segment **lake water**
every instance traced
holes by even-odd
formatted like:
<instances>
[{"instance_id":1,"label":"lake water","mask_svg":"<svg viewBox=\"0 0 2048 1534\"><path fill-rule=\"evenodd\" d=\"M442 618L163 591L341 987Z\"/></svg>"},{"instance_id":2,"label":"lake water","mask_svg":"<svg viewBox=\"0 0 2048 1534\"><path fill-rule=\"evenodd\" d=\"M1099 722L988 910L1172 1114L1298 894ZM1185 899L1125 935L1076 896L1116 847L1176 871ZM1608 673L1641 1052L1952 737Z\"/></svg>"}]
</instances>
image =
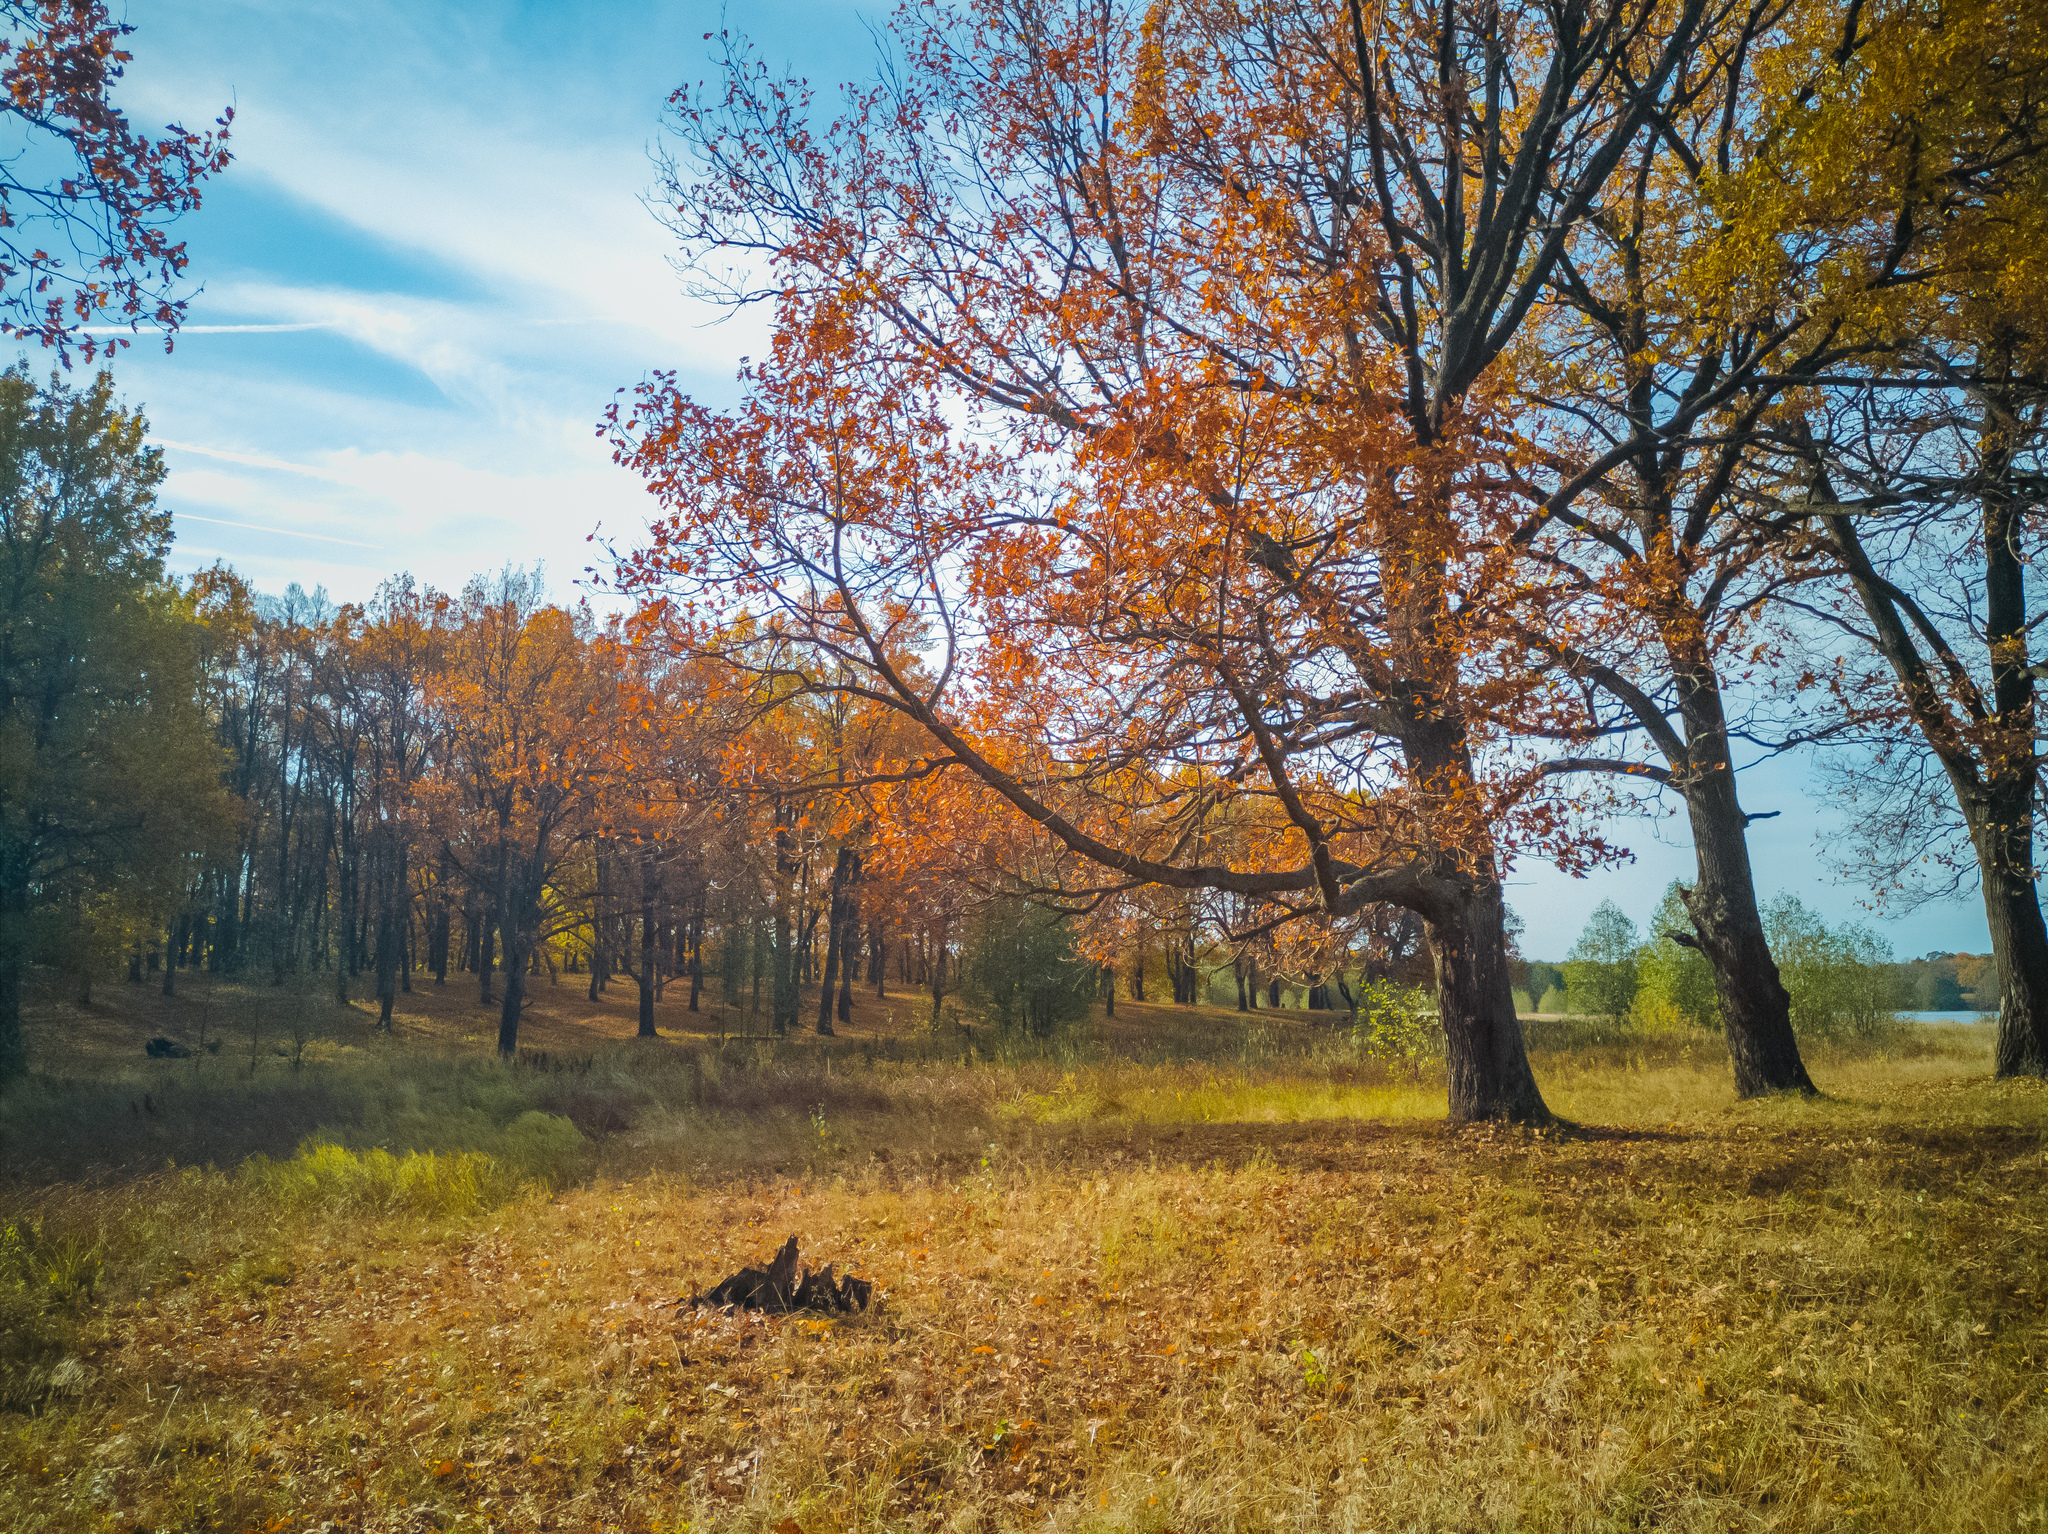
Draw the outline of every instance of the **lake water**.
<instances>
[{"instance_id":1,"label":"lake water","mask_svg":"<svg viewBox=\"0 0 2048 1534\"><path fill-rule=\"evenodd\" d=\"M1998 1015L1995 1011L1956 1010L1952 1011L1903 1011L1897 1014L1902 1019L1916 1022L1940 1024L1976 1024L1995 1025Z\"/></svg>"}]
</instances>

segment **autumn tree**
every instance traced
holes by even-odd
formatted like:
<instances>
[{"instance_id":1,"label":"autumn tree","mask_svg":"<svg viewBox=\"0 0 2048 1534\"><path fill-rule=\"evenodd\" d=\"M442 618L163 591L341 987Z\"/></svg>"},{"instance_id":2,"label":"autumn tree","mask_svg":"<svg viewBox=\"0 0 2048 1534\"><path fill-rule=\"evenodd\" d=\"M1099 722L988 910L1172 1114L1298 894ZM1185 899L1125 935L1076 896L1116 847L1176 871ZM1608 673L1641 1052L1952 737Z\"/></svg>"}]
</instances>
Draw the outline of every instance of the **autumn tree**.
<instances>
[{"instance_id":1,"label":"autumn tree","mask_svg":"<svg viewBox=\"0 0 2048 1534\"><path fill-rule=\"evenodd\" d=\"M0 113L9 118L17 148L0 188L0 332L57 348L62 357L78 346L88 360L113 343L100 339L111 326L174 332L185 317L187 249L168 232L176 216L199 207L203 183L228 165L227 137L233 109L225 109L211 131L194 133L172 124L155 138L137 132L112 98L132 57L124 44L135 28L113 18L101 0L9 0L0 6Z\"/></svg>"},{"instance_id":2,"label":"autumn tree","mask_svg":"<svg viewBox=\"0 0 2048 1534\"><path fill-rule=\"evenodd\" d=\"M1212 4L1066 12L993 4L909 13L897 33L905 64L817 133L803 93L736 58L710 98L677 97L683 144L670 200L698 271L745 251L771 265L777 340L737 412L710 414L658 379L618 419L621 456L650 476L672 514L627 578L642 589L723 589L856 672L862 695L902 711L930 736L929 758L969 771L1076 854L1127 880L1252 896L1304 917L1396 900L1424 917L1435 956L1455 1117L1545 1118L1512 1007L1499 881L1503 856L1536 845L1573 860L1582 844L1508 771L1470 705L1476 690L1513 691L1486 594L1517 578L1487 474L1492 369L1552 277L1566 243L1701 37L1708 6L1360 6L1319 11ZM1188 857L1215 806L1249 795L1271 800L1287 830L1233 867ZM897 610L943 635L930 688L911 685L885 658ZM1164 791L1134 823L1116 800L1141 762Z\"/></svg>"},{"instance_id":3,"label":"autumn tree","mask_svg":"<svg viewBox=\"0 0 2048 1534\"><path fill-rule=\"evenodd\" d=\"M538 942L561 914L559 878L589 828L609 744L591 725L607 715L597 704L618 663L599 653L603 643L588 615L545 603L538 575L507 571L493 580L473 579L449 611L445 665L433 674L431 706L448 723L447 764L440 781L453 802L455 830L448 843L451 861L486 897L503 954L498 1050L515 1052L527 971Z\"/></svg>"},{"instance_id":4,"label":"autumn tree","mask_svg":"<svg viewBox=\"0 0 2048 1534\"><path fill-rule=\"evenodd\" d=\"M146 445L146 422L117 401L107 374L74 391L56 380L40 389L21 366L0 375L0 1083L26 1069L21 1028L22 988L39 922L98 897L118 897L147 920L158 920L195 860L204 857L227 827L218 755L200 707L197 669L199 630L190 602L163 577L171 514L156 502L164 470L159 450Z\"/></svg>"},{"instance_id":5,"label":"autumn tree","mask_svg":"<svg viewBox=\"0 0 2048 1534\"><path fill-rule=\"evenodd\" d=\"M2000 982L1999 1075L2048 1075L2048 930L2040 906L2033 820L2042 785L2032 633L2044 610L2031 570L2042 529L2044 426L2048 426L2048 293L2039 254L2047 243L2048 25L2036 7L1899 5L1874 10L1860 47L1863 90L1795 103L1779 126L1781 163L1795 172L1826 164L1829 174L1798 194L1877 244L1902 249L1916 279L1851 312L1867 339L1866 357L1811 381L1774 433L1776 476L1758 495L1792 530L1793 551L1835 576L1841 601L1810 608L1857 642L1835 688L1845 716L1873 742L1862 778L1885 785L1866 821L1871 865L1891 892L1911 885L1918 857L1973 874L1982 894ZM1768 207L1787 194L1775 183L1753 194Z\"/></svg>"}]
</instances>

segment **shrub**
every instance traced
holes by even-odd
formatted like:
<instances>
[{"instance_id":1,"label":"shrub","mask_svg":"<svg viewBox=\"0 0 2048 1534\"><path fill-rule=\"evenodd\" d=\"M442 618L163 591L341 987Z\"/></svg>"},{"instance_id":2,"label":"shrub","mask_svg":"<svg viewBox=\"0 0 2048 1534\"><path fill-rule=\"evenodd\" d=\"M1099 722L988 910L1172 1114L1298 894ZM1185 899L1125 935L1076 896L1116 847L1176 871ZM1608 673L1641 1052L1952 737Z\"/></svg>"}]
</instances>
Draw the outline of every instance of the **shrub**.
<instances>
[{"instance_id":1,"label":"shrub","mask_svg":"<svg viewBox=\"0 0 2048 1534\"><path fill-rule=\"evenodd\" d=\"M1020 1029L1033 1038L1046 1039L1087 1017L1094 991L1098 968L1077 955L1072 927L1057 914L1012 896L988 902L970 931L965 964L965 990L974 1000L986 1006L1001 1030Z\"/></svg>"},{"instance_id":2,"label":"shrub","mask_svg":"<svg viewBox=\"0 0 2048 1534\"><path fill-rule=\"evenodd\" d=\"M1441 1054L1443 1037L1439 1019L1424 993L1383 980L1363 981L1355 994L1355 1020L1351 1034L1363 1053L1372 1058L1389 1061L1416 1060Z\"/></svg>"}]
</instances>

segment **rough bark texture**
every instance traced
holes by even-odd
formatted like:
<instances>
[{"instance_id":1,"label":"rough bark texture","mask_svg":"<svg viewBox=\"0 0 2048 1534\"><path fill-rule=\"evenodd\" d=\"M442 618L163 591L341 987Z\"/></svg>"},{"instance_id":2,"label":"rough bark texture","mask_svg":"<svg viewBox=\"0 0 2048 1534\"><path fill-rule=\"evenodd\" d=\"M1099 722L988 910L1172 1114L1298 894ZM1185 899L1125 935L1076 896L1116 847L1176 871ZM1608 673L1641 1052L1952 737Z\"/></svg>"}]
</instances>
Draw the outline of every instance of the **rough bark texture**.
<instances>
[{"instance_id":1,"label":"rough bark texture","mask_svg":"<svg viewBox=\"0 0 2048 1534\"><path fill-rule=\"evenodd\" d=\"M1681 892L1694 926L1697 945L1711 964L1738 1096L1746 1098L1784 1091L1814 1092L1789 1019L1790 999L1768 947L1757 902L1747 846L1747 819L1740 807L1717 684L1710 672L1691 678L1683 708L1688 734L1682 790L1689 814L1698 871L1694 887Z\"/></svg>"},{"instance_id":2,"label":"rough bark texture","mask_svg":"<svg viewBox=\"0 0 2048 1534\"><path fill-rule=\"evenodd\" d=\"M525 965L522 961L525 956L515 951L515 939L512 926L508 923L503 934L505 953L504 981L499 1030L498 1050L502 1056L511 1057L516 1051L525 984Z\"/></svg>"},{"instance_id":3,"label":"rough bark texture","mask_svg":"<svg viewBox=\"0 0 2048 1534\"><path fill-rule=\"evenodd\" d=\"M1514 1004L1505 943L1505 908L1498 885L1490 882L1470 890L1464 898L1425 918L1425 927L1434 955L1440 1017L1445 1034L1449 1116L1457 1122L1497 1119L1520 1123L1548 1124L1552 1118L1535 1080Z\"/></svg>"}]
</instances>

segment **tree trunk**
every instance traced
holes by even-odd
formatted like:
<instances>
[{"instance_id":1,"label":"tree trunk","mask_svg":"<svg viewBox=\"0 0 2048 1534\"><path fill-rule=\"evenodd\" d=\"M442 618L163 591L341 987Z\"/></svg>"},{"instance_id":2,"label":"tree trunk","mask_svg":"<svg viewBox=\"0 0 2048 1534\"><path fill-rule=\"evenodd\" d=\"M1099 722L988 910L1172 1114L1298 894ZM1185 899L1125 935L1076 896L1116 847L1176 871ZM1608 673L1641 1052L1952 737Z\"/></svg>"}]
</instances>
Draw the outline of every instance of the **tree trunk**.
<instances>
[{"instance_id":1,"label":"tree trunk","mask_svg":"<svg viewBox=\"0 0 2048 1534\"><path fill-rule=\"evenodd\" d=\"M338 871L338 895L340 907L337 917L340 949L337 953L336 976L336 1001L345 1005L349 1000L349 979L352 972L346 951L353 929L354 880L349 870L345 867Z\"/></svg>"},{"instance_id":2,"label":"tree trunk","mask_svg":"<svg viewBox=\"0 0 2048 1534\"><path fill-rule=\"evenodd\" d=\"M522 955L515 952L516 940L512 927L509 923L501 935L505 952L503 997L501 1005L498 1046L500 1056L511 1057L516 1053L525 984L525 968Z\"/></svg>"},{"instance_id":3,"label":"tree trunk","mask_svg":"<svg viewBox=\"0 0 2048 1534\"><path fill-rule=\"evenodd\" d=\"M1237 994L1237 1011L1242 1012L1249 1010L1248 1003L1245 966L1244 959L1240 956L1233 962L1233 971Z\"/></svg>"},{"instance_id":4,"label":"tree trunk","mask_svg":"<svg viewBox=\"0 0 2048 1534\"><path fill-rule=\"evenodd\" d=\"M0 886L0 1087L26 1074L27 1064L21 1014L22 985L29 937L29 881L26 875L10 872Z\"/></svg>"},{"instance_id":5,"label":"tree trunk","mask_svg":"<svg viewBox=\"0 0 2048 1534\"><path fill-rule=\"evenodd\" d=\"M1694 763L1684 791L1695 845L1698 878L1693 888L1680 890L1695 929L1695 943L1712 967L1738 1097L1749 1098L1782 1091L1814 1092L1789 1019L1789 1000L1763 931L1746 844L1746 819L1737 802L1735 779L1724 754L1715 765L1712 741L1695 734Z\"/></svg>"},{"instance_id":6,"label":"tree trunk","mask_svg":"<svg viewBox=\"0 0 2048 1534\"><path fill-rule=\"evenodd\" d=\"M879 1000L885 998L886 968L888 945L879 921L871 927L871 959L876 996Z\"/></svg>"},{"instance_id":7,"label":"tree trunk","mask_svg":"<svg viewBox=\"0 0 2048 1534\"><path fill-rule=\"evenodd\" d=\"M860 935L859 903L856 891L850 888L844 898L846 911L840 945L841 957L840 985L836 1011L838 1022L850 1023Z\"/></svg>"},{"instance_id":8,"label":"tree trunk","mask_svg":"<svg viewBox=\"0 0 2048 1534\"><path fill-rule=\"evenodd\" d=\"M2019 866L2002 858L1986 859L1980 853L1980 879L2000 988L2000 1006L1995 1061L1997 1077L2048 1075L2048 934L2034 881L2018 871Z\"/></svg>"},{"instance_id":9,"label":"tree trunk","mask_svg":"<svg viewBox=\"0 0 2048 1534\"><path fill-rule=\"evenodd\" d=\"M643 846L640 859L640 960L637 1038L658 1037L655 1025L656 977L655 875L651 848Z\"/></svg>"},{"instance_id":10,"label":"tree trunk","mask_svg":"<svg viewBox=\"0 0 2048 1534\"><path fill-rule=\"evenodd\" d=\"M187 916L180 914L174 929L167 934L162 985L162 994L167 997L175 995L175 972L182 960L184 947L187 939Z\"/></svg>"},{"instance_id":11,"label":"tree trunk","mask_svg":"<svg viewBox=\"0 0 2048 1534\"><path fill-rule=\"evenodd\" d=\"M1985 569L1985 631L1997 731L1988 747L1979 805L1966 807L2001 989L1995 1069L1998 1078L2048 1075L2048 940L2039 901L2031 821L2039 777L2034 670L2029 663L2022 498L2012 490L2013 443L1988 410L1980 436L1980 467L1988 486L1982 498ZM2010 412L2010 400L1997 402Z\"/></svg>"},{"instance_id":12,"label":"tree trunk","mask_svg":"<svg viewBox=\"0 0 2048 1534\"><path fill-rule=\"evenodd\" d=\"M399 944L396 917L388 899L381 903L377 932L375 956L376 991L380 1007L379 1028L388 1033L392 1026L392 1013L397 991L398 954Z\"/></svg>"},{"instance_id":13,"label":"tree trunk","mask_svg":"<svg viewBox=\"0 0 2048 1534\"><path fill-rule=\"evenodd\" d=\"M689 967L690 987L688 1010L694 1014L699 1012L704 977L702 947L706 916L706 895L703 878L700 871L697 897L694 905L689 934Z\"/></svg>"},{"instance_id":14,"label":"tree trunk","mask_svg":"<svg viewBox=\"0 0 2048 1534\"><path fill-rule=\"evenodd\" d=\"M1115 999L1117 980L1115 967L1113 963L1103 965L1100 974L1101 987L1105 1003L1105 1017L1113 1019L1115 1015Z\"/></svg>"},{"instance_id":15,"label":"tree trunk","mask_svg":"<svg viewBox=\"0 0 2048 1534\"><path fill-rule=\"evenodd\" d=\"M827 952L821 982L815 1030L821 1036L833 1036L832 1015L838 984L846 922L845 904L848 887L857 869L858 857L850 847L842 847L838 853L829 885L827 924Z\"/></svg>"},{"instance_id":16,"label":"tree trunk","mask_svg":"<svg viewBox=\"0 0 2048 1534\"><path fill-rule=\"evenodd\" d=\"M1540 1124L1552 1121L1529 1064L1522 1032L1514 1007L1506 956L1504 903L1498 885L1488 880L1424 919L1435 958L1439 1011L1446 1038L1446 1068L1450 1118L1457 1123L1493 1119Z\"/></svg>"},{"instance_id":17,"label":"tree trunk","mask_svg":"<svg viewBox=\"0 0 2048 1534\"><path fill-rule=\"evenodd\" d=\"M437 901L430 952L436 986L446 985L450 944L450 915L447 898L444 893Z\"/></svg>"}]
</instances>

